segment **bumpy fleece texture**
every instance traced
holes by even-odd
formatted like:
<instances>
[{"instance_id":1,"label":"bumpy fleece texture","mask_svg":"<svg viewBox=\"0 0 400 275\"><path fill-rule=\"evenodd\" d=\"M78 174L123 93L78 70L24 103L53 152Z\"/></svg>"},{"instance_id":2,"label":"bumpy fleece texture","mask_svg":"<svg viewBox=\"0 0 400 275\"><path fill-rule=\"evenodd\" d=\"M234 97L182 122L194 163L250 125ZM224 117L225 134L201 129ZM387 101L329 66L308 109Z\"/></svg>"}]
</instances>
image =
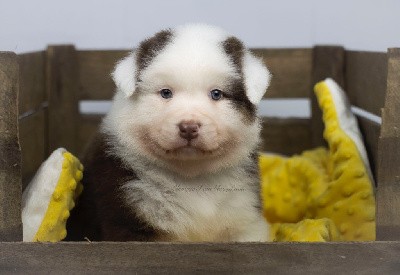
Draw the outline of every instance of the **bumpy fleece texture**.
<instances>
[{"instance_id":1,"label":"bumpy fleece texture","mask_svg":"<svg viewBox=\"0 0 400 275\"><path fill-rule=\"evenodd\" d=\"M373 182L365 152L354 117L351 113L345 98L345 94L333 80L328 79L317 84L314 90L323 113L323 120L325 124L324 137L328 144L329 149L319 148L288 158L270 155L261 155L259 163L262 182L262 194L265 218L272 224L271 240L278 241L366 241L375 240L375 206Z\"/></svg>"},{"instance_id":2,"label":"bumpy fleece texture","mask_svg":"<svg viewBox=\"0 0 400 275\"><path fill-rule=\"evenodd\" d=\"M55 242L60 241L66 237L66 222L70 214L70 210L75 206L74 202L83 190L82 184L79 182L82 178L83 167L79 160L70 153L61 148L54 152L38 171L38 174L30 184L29 188L32 195L25 196L24 209L28 214L23 217L24 235L24 241L28 241ZM43 220L39 224L35 223L32 215L27 215L32 211ZM40 196L40 200L36 199Z\"/></svg>"}]
</instances>

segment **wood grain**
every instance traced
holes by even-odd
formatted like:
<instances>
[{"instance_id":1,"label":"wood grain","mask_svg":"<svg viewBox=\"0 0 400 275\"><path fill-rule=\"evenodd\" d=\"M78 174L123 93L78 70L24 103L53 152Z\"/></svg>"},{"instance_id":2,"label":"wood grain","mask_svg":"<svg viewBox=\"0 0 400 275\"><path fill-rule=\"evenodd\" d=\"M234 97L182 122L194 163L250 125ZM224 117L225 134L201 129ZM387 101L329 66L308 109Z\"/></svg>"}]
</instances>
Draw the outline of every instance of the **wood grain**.
<instances>
[{"instance_id":1,"label":"wood grain","mask_svg":"<svg viewBox=\"0 0 400 275\"><path fill-rule=\"evenodd\" d=\"M400 118L400 48L395 49L389 49L388 54L387 87L385 106L382 112L382 122L381 133L379 141L378 164L378 179L377 202L377 238L380 240L400 240L400 214L399 216L400 203Z\"/></svg>"},{"instance_id":2,"label":"wood grain","mask_svg":"<svg viewBox=\"0 0 400 275\"><path fill-rule=\"evenodd\" d=\"M265 61L273 76L271 84L266 94L265 98L276 97L280 98L287 97L308 97L311 91L311 78L311 49L254 49L253 52ZM111 98L115 90L114 84L110 76L110 74L117 61L128 54L129 50L117 50L115 51L79 51L78 54L80 78L80 99L85 100L91 99L94 100L106 100Z\"/></svg>"},{"instance_id":3,"label":"wood grain","mask_svg":"<svg viewBox=\"0 0 400 275\"><path fill-rule=\"evenodd\" d=\"M22 153L22 185L24 189L36 172L40 165L44 162L47 157L46 153L45 140L45 121L45 111L41 110L29 116L19 120L19 137Z\"/></svg>"},{"instance_id":4,"label":"wood grain","mask_svg":"<svg viewBox=\"0 0 400 275\"><path fill-rule=\"evenodd\" d=\"M366 110L376 115L381 116L381 109L384 105L386 91L387 69L387 57L386 53L366 52L346 51L345 86L346 93L347 93L351 103L356 106Z\"/></svg>"},{"instance_id":5,"label":"wood grain","mask_svg":"<svg viewBox=\"0 0 400 275\"><path fill-rule=\"evenodd\" d=\"M310 119L306 119L288 118L289 119L275 118L265 118L262 125L262 130L261 134L262 140L261 150L276 153L284 154L289 156L294 154L298 154L305 150L312 148L311 139Z\"/></svg>"},{"instance_id":6,"label":"wood grain","mask_svg":"<svg viewBox=\"0 0 400 275\"><path fill-rule=\"evenodd\" d=\"M262 129L261 135L263 140L260 150L278 153L286 155L291 155L300 153L304 150L312 148L310 137L311 132L310 129L310 120L306 119L286 118L288 119L274 118L263 118ZM85 149L91 141L92 137L97 131L103 116L101 115L88 115L80 114L78 152L78 156L82 156Z\"/></svg>"},{"instance_id":7,"label":"wood grain","mask_svg":"<svg viewBox=\"0 0 400 275\"><path fill-rule=\"evenodd\" d=\"M5 273L62 274L188 274L194 273L201 274L316 274L398 274L400 263L399 255L400 247L400 242L350 243L221 243L128 243L104 243L59 243L55 244L41 243L0 243L2 254L0 258L0 269Z\"/></svg>"},{"instance_id":8,"label":"wood grain","mask_svg":"<svg viewBox=\"0 0 400 275\"><path fill-rule=\"evenodd\" d=\"M47 131L48 137L46 155L48 155L54 150L62 146L72 153L76 153L78 130L77 126L79 122L78 119L78 103L79 77L76 50L73 46L51 46L47 48L46 57L46 69L47 73L46 78L47 87L48 109L47 124L48 126Z\"/></svg>"},{"instance_id":9,"label":"wood grain","mask_svg":"<svg viewBox=\"0 0 400 275\"><path fill-rule=\"evenodd\" d=\"M91 143L94 136L97 132L98 131L101 120L104 117L101 115L88 115L80 114L80 118L79 120L80 122L78 127L79 131L78 139L77 156L82 157L84 156L85 150L90 144Z\"/></svg>"},{"instance_id":10,"label":"wood grain","mask_svg":"<svg viewBox=\"0 0 400 275\"><path fill-rule=\"evenodd\" d=\"M107 100L111 99L115 91L115 85L111 78L111 73L117 61L128 55L129 51L127 50L109 50L105 51L79 51L78 55L79 77L80 81L79 90L79 100Z\"/></svg>"},{"instance_id":11,"label":"wood grain","mask_svg":"<svg viewBox=\"0 0 400 275\"><path fill-rule=\"evenodd\" d=\"M21 154L18 139L18 91L19 87L18 80L18 61L17 57L14 53L6 52L0 52L0 147L0 241L18 241L22 240L21 205Z\"/></svg>"},{"instance_id":12,"label":"wood grain","mask_svg":"<svg viewBox=\"0 0 400 275\"><path fill-rule=\"evenodd\" d=\"M291 155L300 153L304 150L313 148L310 141L310 121L306 119L286 118L288 119L272 118L264 118L262 126L262 131L261 135L263 140L261 147L261 150L283 154L287 155ZM78 156L82 156L86 148L90 143L94 135L98 130L103 115L90 115L80 114L78 146Z\"/></svg>"},{"instance_id":13,"label":"wood grain","mask_svg":"<svg viewBox=\"0 0 400 275\"><path fill-rule=\"evenodd\" d=\"M322 81L329 77L335 80L340 86L344 87L344 51L343 47L333 46L316 46L313 50L312 84L314 85L320 81ZM323 137L324 125L322 118L322 112L320 108L316 97L313 92L311 99L311 105L312 115L311 120L312 136L312 142L313 146L327 146L326 142Z\"/></svg>"},{"instance_id":14,"label":"wood grain","mask_svg":"<svg viewBox=\"0 0 400 275\"><path fill-rule=\"evenodd\" d=\"M272 75L271 84L263 98L297 98L310 97L312 86L311 80L312 58L312 49L254 49L252 50L257 56L261 57L269 69Z\"/></svg>"},{"instance_id":15,"label":"wood grain","mask_svg":"<svg viewBox=\"0 0 400 275\"><path fill-rule=\"evenodd\" d=\"M24 114L27 112L35 111L41 109L41 105L45 100L46 95L45 82L45 54L42 50L41 52L22 54L18 56L19 66L20 89L19 90L19 115Z\"/></svg>"}]
</instances>

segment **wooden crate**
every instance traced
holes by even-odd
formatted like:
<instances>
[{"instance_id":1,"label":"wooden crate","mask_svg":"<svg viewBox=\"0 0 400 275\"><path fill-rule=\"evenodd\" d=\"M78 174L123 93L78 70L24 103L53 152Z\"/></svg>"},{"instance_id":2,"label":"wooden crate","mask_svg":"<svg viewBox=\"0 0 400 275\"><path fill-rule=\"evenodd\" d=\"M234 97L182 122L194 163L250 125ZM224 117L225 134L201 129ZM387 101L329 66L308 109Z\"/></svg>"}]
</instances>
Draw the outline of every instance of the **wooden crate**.
<instances>
[{"instance_id":1,"label":"wooden crate","mask_svg":"<svg viewBox=\"0 0 400 275\"><path fill-rule=\"evenodd\" d=\"M117 51L78 51L72 45L60 46L51 46L45 51L18 55L8 52L0 52L0 264L0 272L65 273L89 272L94 273L127 272L156 273L194 272L254 273L269 272L275 274L297 273L301 274L342 273L399 273L400 267L400 49L389 49L387 53L347 51L341 47L319 46L309 49L255 49L256 54L261 55L274 75L266 98L307 98L311 101L312 118L279 118L269 117L264 120L263 149L286 154L293 154L323 144L321 114L312 91L313 84L327 77L331 77L344 87L353 105L382 118L381 124L362 117L358 118L377 184L377 241L361 243L352 242L342 243L147 243L134 242L120 243L114 242L88 243L22 243L21 206L21 191L40 165L52 150L62 146L79 156L97 128L102 115L80 114L79 102L83 100L108 100L112 97L114 86L109 74L116 61L127 54L127 50Z\"/></svg>"}]
</instances>

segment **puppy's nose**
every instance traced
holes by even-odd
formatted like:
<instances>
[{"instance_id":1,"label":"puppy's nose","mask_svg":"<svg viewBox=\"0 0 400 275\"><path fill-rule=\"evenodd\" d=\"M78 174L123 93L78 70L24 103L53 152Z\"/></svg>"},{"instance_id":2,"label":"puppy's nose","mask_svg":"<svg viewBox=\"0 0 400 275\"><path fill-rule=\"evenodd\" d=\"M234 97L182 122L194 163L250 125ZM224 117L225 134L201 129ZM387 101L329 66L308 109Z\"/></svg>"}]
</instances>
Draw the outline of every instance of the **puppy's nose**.
<instances>
[{"instance_id":1,"label":"puppy's nose","mask_svg":"<svg viewBox=\"0 0 400 275\"><path fill-rule=\"evenodd\" d=\"M189 121L183 121L178 124L179 129L180 131L179 133L181 137L188 140L189 141L198 137L198 132L201 124L195 121L191 120Z\"/></svg>"}]
</instances>

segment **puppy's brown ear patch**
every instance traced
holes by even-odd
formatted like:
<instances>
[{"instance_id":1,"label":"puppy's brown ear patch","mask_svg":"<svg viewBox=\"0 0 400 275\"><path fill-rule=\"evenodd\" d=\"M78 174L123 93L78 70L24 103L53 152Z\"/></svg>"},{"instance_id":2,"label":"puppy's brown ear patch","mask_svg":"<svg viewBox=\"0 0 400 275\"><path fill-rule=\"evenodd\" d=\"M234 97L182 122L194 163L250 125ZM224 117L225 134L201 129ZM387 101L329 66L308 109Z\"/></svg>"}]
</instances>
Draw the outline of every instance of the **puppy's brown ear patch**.
<instances>
[{"instance_id":1,"label":"puppy's brown ear patch","mask_svg":"<svg viewBox=\"0 0 400 275\"><path fill-rule=\"evenodd\" d=\"M147 67L160 51L162 51L165 47L172 39L173 33L170 29L166 29L157 33L153 36L147 39L140 43L136 51L137 67L139 72Z\"/></svg>"},{"instance_id":2,"label":"puppy's brown ear patch","mask_svg":"<svg viewBox=\"0 0 400 275\"><path fill-rule=\"evenodd\" d=\"M249 100L251 104L258 104L265 92L269 84L270 78L270 74L267 68L263 62L259 59L254 56L248 51L240 40L232 36L223 41L222 45L225 52L229 57L231 61L236 68L238 73L239 73L245 88L245 94L239 96L243 99ZM247 102L246 105L251 106Z\"/></svg>"},{"instance_id":3,"label":"puppy's brown ear patch","mask_svg":"<svg viewBox=\"0 0 400 275\"><path fill-rule=\"evenodd\" d=\"M245 47L241 41L235 37L232 36L223 41L222 44L225 52L230 58L233 63L236 67L239 73L243 72L242 71L242 61Z\"/></svg>"},{"instance_id":4,"label":"puppy's brown ear patch","mask_svg":"<svg viewBox=\"0 0 400 275\"><path fill-rule=\"evenodd\" d=\"M229 92L225 94L225 97L232 102L234 108L236 108L243 116L245 122L252 123L256 120L256 108L249 100L246 94L246 90L244 81L243 70L243 60L245 52L245 46L238 38L231 36L222 42L222 46L225 52L235 67L237 72L240 76L240 78L233 81L228 88Z\"/></svg>"}]
</instances>

